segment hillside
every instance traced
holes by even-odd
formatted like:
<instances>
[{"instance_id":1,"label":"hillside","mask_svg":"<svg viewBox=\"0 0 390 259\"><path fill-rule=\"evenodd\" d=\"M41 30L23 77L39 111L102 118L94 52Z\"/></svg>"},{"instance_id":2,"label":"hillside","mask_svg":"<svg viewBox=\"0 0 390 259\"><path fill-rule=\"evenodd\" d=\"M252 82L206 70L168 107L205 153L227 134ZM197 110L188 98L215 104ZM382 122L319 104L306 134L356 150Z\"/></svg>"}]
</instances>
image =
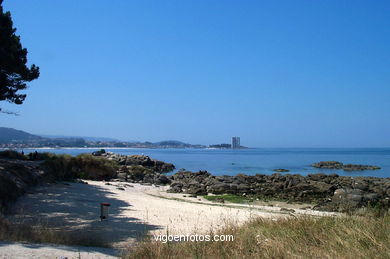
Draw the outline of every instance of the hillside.
<instances>
[{"instance_id":1,"label":"hillside","mask_svg":"<svg viewBox=\"0 0 390 259\"><path fill-rule=\"evenodd\" d=\"M24 131L18 130L11 128L4 127L0 127L0 143L11 143L30 142L36 142L42 140L43 140L43 138L39 136L28 133Z\"/></svg>"},{"instance_id":2,"label":"hillside","mask_svg":"<svg viewBox=\"0 0 390 259\"><path fill-rule=\"evenodd\" d=\"M150 142L136 142L122 141L109 138L99 137L80 137L58 136L39 136L28 133L24 131L18 130L12 128L0 127L0 148L25 148L48 147L53 147L57 148L66 147L120 147L143 148L203 148L206 146L189 144L174 140L163 141L154 143Z\"/></svg>"}]
</instances>

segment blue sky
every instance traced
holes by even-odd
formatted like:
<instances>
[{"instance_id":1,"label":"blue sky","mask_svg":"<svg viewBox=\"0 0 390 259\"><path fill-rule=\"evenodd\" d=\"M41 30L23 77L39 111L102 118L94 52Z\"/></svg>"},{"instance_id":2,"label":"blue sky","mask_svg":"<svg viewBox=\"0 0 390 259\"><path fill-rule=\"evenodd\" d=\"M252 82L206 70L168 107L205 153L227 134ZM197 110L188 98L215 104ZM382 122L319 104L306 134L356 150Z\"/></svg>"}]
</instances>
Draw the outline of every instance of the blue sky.
<instances>
[{"instance_id":1,"label":"blue sky","mask_svg":"<svg viewBox=\"0 0 390 259\"><path fill-rule=\"evenodd\" d=\"M1 125L39 134L102 136L129 140L154 141L174 139L192 143L209 144L229 142L232 135L241 136L241 144L253 147L390 147L390 1L181 1L142 1L104 0L62 1L42 0L36 1L4 0L4 8L10 11L23 45L29 49L29 61L40 66L41 75L26 92L28 97L22 106L0 103L2 108L20 112L18 117L0 114Z\"/></svg>"}]
</instances>

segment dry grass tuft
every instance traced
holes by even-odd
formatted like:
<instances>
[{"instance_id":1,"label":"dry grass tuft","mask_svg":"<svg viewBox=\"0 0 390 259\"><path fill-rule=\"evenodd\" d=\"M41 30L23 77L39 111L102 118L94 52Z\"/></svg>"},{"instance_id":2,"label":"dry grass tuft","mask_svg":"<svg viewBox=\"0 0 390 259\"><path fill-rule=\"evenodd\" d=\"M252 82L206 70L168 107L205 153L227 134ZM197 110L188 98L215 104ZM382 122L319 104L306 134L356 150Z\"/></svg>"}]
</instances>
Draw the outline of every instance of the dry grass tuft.
<instances>
[{"instance_id":1,"label":"dry grass tuft","mask_svg":"<svg viewBox=\"0 0 390 259\"><path fill-rule=\"evenodd\" d=\"M309 217L289 218L277 220L263 219L259 218L248 223L241 227L229 226L218 234L234 235L234 242L172 242L164 243L150 239L141 243L128 253L124 258L255 258L390 258L390 216L377 217L366 215L365 216L315 217Z\"/></svg>"}]
</instances>

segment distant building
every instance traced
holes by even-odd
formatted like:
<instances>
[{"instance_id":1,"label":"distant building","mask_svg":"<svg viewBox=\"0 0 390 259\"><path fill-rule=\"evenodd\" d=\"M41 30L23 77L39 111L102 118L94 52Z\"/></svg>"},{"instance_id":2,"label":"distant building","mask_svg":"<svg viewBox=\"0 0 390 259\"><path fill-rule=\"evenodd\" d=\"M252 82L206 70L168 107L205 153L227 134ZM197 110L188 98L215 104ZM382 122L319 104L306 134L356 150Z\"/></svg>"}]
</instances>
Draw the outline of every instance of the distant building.
<instances>
[{"instance_id":1,"label":"distant building","mask_svg":"<svg viewBox=\"0 0 390 259\"><path fill-rule=\"evenodd\" d=\"M232 137L232 147L233 149L237 149L241 147L240 142L240 137Z\"/></svg>"}]
</instances>

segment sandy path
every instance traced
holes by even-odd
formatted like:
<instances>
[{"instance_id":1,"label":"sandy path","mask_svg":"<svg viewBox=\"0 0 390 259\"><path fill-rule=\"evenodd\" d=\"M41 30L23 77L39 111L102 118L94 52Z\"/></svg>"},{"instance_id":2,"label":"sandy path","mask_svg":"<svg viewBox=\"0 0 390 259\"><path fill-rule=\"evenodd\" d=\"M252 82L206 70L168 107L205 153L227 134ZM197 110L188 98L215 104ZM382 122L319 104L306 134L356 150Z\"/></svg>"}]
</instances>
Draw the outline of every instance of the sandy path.
<instances>
[{"instance_id":1,"label":"sandy path","mask_svg":"<svg viewBox=\"0 0 390 259\"><path fill-rule=\"evenodd\" d=\"M112 249L92 247L74 247L58 245L36 244L13 243L7 242L0 242L0 258L5 259L22 259L26 258L33 259L52 259L63 258L74 259L78 258L111 259L119 258L116 255L117 252Z\"/></svg>"}]
</instances>

